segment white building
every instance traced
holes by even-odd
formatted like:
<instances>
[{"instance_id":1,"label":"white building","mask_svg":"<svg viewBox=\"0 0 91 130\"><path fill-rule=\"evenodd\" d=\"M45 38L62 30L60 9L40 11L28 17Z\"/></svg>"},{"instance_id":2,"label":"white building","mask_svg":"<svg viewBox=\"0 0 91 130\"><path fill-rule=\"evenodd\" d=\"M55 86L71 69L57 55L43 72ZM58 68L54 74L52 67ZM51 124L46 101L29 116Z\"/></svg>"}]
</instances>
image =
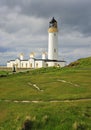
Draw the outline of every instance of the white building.
<instances>
[{"instance_id":1,"label":"white building","mask_svg":"<svg viewBox=\"0 0 91 130\"><path fill-rule=\"evenodd\" d=\"M48 39L48 58L46 58L46 53L44 52L42 53L42 57L41 59L37 59L34 57L34 53L33 52L30 54L30 58L28 60L24 60L24 56L22 52L20 55L20 57L15 60L11 60L7 62L7 67L11 68L15 67L20 68L37 68L46 67L57 66L64 67L66 62L62 60L59 60L58 57L58 31L57 22L54 18L54 16L50 22L49 21L48 36L49 34Z\"/></svg>"}]
</instances>

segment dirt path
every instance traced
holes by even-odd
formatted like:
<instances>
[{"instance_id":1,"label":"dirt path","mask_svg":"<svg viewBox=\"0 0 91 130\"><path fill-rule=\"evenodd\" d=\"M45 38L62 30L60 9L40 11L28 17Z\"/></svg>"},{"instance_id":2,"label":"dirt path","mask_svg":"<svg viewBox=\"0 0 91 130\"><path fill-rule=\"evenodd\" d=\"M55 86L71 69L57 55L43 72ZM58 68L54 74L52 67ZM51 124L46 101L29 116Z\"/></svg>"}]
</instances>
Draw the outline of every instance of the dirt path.
<instances>
[{"instance_id":1,"label":"dirt path","mask_svg":"<svg viewBox=\"0 0 91 130\"><path fill-rule=\"evenodd\" d=\"M81 99L67 100L54 100L46 101L40 100L42 101L36 100L31 100L33 101L27 100L5 100L7 99L3 100L1 99L0 101L4 102L8 102L21 103L50 103L63 102L76 102L87 101L91 101L90 97L89 99Z\"/></svg>"}]
</instances>

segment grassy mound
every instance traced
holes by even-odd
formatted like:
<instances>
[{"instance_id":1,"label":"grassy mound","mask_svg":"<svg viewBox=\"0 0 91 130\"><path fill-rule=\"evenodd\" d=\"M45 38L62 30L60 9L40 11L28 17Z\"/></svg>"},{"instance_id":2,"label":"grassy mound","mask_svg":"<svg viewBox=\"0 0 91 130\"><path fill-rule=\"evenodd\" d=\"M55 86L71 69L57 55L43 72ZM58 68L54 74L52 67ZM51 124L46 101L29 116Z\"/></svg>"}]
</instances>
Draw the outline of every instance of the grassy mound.
<instances>
[{"instance_id":1,"label":"grassy mound","mask_svg":"<svg viewBox=\"0 0 91 130\"><path fill-rule=\"evenodd\" d=\"M89 58L83 58L79 59L76 61L69 64L68 67L73 67L86 68L91 68L91 57L87 57Z\"/></svg>"}]
</instances>

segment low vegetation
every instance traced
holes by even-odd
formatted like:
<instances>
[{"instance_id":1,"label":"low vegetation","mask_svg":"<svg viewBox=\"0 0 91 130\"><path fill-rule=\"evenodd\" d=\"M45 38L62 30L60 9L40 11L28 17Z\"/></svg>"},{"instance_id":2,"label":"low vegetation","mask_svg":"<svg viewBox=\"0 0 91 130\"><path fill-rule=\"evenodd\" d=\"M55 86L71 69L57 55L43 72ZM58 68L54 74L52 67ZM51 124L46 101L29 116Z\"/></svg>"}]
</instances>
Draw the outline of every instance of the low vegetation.
<instances>
[{"instance_id":1,"label":"low vegetation","mask_svg":"<svg viewBox=\"0 0 91 130\"><path fill-rule=\"evenodd\" d=\"M76 61L69 64L68 66L71 67L84 68L91 69L91 57L87 57L89 58L83 58L79 59Z\"/></svg>"},{"instance_id":2,"label":"low vegetation","mask_svg":"<svg viewBox=\"0 0 91 130\"><path fill-rule=\"evenodd\" d=\"M90 130L91 128L91 57L87 58L81 59L63 68L54 68L56 67L38 69L34 70L20 71L21 72L12 73L12 69L11 71L3 70L0 71L0 130Z\"/></svg>"}]
</instances>

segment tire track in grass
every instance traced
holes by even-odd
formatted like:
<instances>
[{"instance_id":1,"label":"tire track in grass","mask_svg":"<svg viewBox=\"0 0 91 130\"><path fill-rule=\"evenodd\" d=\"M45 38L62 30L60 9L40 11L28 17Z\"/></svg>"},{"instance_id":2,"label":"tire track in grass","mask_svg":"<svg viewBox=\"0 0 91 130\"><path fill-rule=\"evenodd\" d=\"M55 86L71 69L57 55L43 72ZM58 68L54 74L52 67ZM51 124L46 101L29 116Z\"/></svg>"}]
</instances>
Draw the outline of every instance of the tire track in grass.
<instances>
[{"instance_id":1,"label":"tire track in grass","mask_svg":"<svg viewBox=\"0 0 91 130\"><path fill-rule=\"evenodd\" d=\"M33 84L29 82L28 85L33 87L37 90L39 91L43 91L43 90L39 88L36 84Z\"/></svg>"},{"instance_id":2,"label":"tire track in grass","mask_svg":"<svg viewBox=\"0 0 91 130\"><path fill-rule=\"evenodd\" d=\"M61 79L58 79L57 81L70 84L74 86L79 87L79 85L77 84L72 83L72 82Z\"/></svg>"}]
</instances>

